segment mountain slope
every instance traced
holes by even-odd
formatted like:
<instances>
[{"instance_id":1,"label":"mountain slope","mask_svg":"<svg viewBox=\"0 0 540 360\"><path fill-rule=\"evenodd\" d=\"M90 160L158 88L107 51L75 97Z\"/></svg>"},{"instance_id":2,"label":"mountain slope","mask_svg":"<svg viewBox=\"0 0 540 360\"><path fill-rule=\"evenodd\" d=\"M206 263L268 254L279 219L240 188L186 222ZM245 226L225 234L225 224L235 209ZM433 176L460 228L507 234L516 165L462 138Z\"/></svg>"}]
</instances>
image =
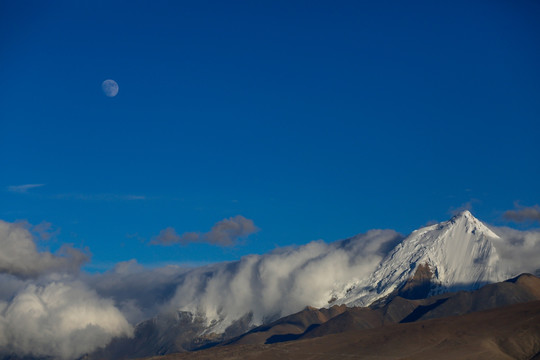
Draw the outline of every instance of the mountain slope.
<instances>
[{"instance_id":1,"label":"mountain slope","mask_svg":"<svg viewBox=\"0 0 540 360\"><path fill-rule=\"evenodd\" d=\"M234 339L225 342L225 344L233 343L238 344L244 344L267 343L271 338L275 342L287 341L295 339L310 329L324 323L349 310L343 305L339 306L334 306L328 309L324 308L319 309L308 307L299 312L280 319L267 325L260 326Z\"/></svg>"},{"instance_id":2,"label":"mountain slope","mask_svg":"<svg viewBox=\"0 0 540 360\"><path fill-rule=\"evenodd\" d=\"M358 359L413 359L417 360L430 359L477 359L481 360L538 359L540 355L540 301L533 301L459 316L386 326L368 330L354 330L312 339L301 340L269 345L234 345L214 348L192 353L174 354L163 357L153 357L146 360L184 360L195 359L202 360L271 359L312 360L353 358Z\"/></svg>"}]
</instances>

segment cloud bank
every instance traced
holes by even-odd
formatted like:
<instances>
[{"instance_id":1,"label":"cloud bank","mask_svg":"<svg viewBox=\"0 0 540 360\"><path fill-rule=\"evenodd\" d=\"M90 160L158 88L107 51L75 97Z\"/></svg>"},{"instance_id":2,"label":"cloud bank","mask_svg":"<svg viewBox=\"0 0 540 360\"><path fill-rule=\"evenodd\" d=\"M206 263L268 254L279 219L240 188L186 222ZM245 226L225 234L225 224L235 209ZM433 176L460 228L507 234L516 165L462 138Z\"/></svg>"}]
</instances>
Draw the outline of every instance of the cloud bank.
<instances>
[{"instance_id":1,"label":"cloud bank","mask_svg":"<svg viewBox=\"0 0 540 360\"><path fill-rule=\"evenodd\" d=\"M317 241L295 248L279 249L263 256L255 255L243 257L240 261L199 268L185 274L177 288L174 296L164 307L162 311L169 311L181 310L204 315L209 323L217 321L212 331L222 332L235 320L251 312L255 324L298 311L308 305L319 307L326 306L336 291L340 291L350 283L372 272L384 256L403 237L393 230L373 230L367 233L348 240L328 244L322 241Z\"/></svg>"},{"instance_id":2,"label":"cloud bank","mask_svg":"<svg viewBox=\"0 0 540 360\"><path fill-rule=\"evenodd\" d=\"M163 305L171 299L182 276L192 269L172 265L151 269L145 267L139 264L134 259L129 261L119 263L111 270L101 274L84 275L84 282L94 289L103 297L114 299L118 307L131 324L135 324L152 317L159 313Z\"/></svg>"},{"instance_id":3,"label":"cloud bank","mask_svg":"<svg viewBox=\"0 0 540 360\"><path fill-rule=\"evenodd\" d=\"M121 313L110 300L100 298L95 291L89 289L83 284L79 282L64 282L60 281L42 285L30 284L16 295L11 302L0 302L0 348L21 355L48 356L63 359L72 359L106 345L114 336L128 336L132 334L132 329Z\"/></svg>"},{"instance_id":4,"label":"cloud bank","mask_svg":"<svg viewBox=\"0 0 540 360\"><path fill-rule=\"evenodd\" d=\"M204 233L192 232L188 232L178 235L175 230L171 227L161 230L160 233L151 240L151 244L160 245L172 245L178 243L184 245L191 243L207 243L222 246L232 246L236 244L239 239L244 238L260 230L255 225L253 221L238 214L237 216L221 220L214 225L209 232Z\"/></svg>"},{"instance_id":5,"label":"cloud bank","mask_svg":"<svg viewBox=\"0 0 540 360\"><path fill-rule=\"evenodd\" d=\"M540 230L521 231L505 227L493 227L492 229L496 234L500 236L500 239L494 243L498 254L504 262L509 268L511 273L518 274L518 273L527 272L540 276Z\"/></svg>"},{"instance_id":6,"label":"cloud bank","mask_svg":"<svg viewBox=\"0 0 540 360\"><path fill-rule=\"evenodd\" d=\"M15 354L22 356L51 357L55 359L73 359L106 345L114 337L132 335L132 327L111 299L104 298L86 284L78 279L80 265L88 260L88 255L68 245L64 245L57 254L38 250L31 229L38 233L48 230L50 226L45 224L36 228L24 223L10 223L0 220L0 353L5 354Z\"/></svg>"}]
</instances>

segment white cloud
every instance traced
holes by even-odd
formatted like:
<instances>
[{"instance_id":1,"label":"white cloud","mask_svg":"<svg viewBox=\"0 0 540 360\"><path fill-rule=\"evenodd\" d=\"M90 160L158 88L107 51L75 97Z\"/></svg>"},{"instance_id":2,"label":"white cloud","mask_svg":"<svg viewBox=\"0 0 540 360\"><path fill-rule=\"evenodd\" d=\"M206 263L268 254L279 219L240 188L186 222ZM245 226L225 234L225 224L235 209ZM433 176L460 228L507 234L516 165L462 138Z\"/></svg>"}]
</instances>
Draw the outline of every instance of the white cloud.
<instances>
[{"instance_id":1,"label":"white cloud","mask_svg":"<svg viewBox=\"0 0 540 360\"><path fill-rule=\"evenodd\" d=\"M0 220L0 273L6 273L21 277L36 277L44 273L57 272L77 272L82 264L88 260L88 255L81 252L68 245L64 245L56 255L46 251L39 252L33 237L29 230L24 227L24 224L16 223L10 223Z\"/></svg>"},{"instance_id":2,"label":"white cloud","mask_svg":"<svg viewBox=\"0 0 540 360\"><path fill-rule=\"evenodd\" d=\"M132 335L132 328L122 313L114 304L114 300L101 296L81 280L76 280L79 275L80 265L88 260L88 256L66 244L55 254L45 251L38 251L32 232L43 235L48 238L52 224L44 223L35 227L25 222L11 223L0 220L0 353L5 354L14 353L21 356L51 357L55 359L73 359L107 345L113 337Z\"/></svg>"},{"instance_id":3,"label":"white cloud","mask_svg":"<svg viewBox=\"0 0 540 360\"><path fill-rule=\"evenodd\" d=\"M173 227L169 227L160 231L160 233L151 240L151 244L162 245L170 245L178 243L184 245L197 242L202 243L207 243L222 246L234 246L240 238L244 238L260 230L255 226L253 221L237 214L237 216L221 220L214 225L209 232L204 233L192 232L188 232L178 235Z\"/></svg>"},{"instance_id":4,"label":"white cloud","mask_svg":"<svg viewBox=\"0 0 540 360\"><path fill-rule=\"evenodd\" d=\"M114 336L132 336L132 328L111 300L100 298L97 293L79 281L61 282L51 282L45 285L30 284L15 295L10 302L0 302L0 348L5 352L12 352L19 355L48 356L58 359L71 359L76 358L108 344Z\"/></svg>"}]
</instances>

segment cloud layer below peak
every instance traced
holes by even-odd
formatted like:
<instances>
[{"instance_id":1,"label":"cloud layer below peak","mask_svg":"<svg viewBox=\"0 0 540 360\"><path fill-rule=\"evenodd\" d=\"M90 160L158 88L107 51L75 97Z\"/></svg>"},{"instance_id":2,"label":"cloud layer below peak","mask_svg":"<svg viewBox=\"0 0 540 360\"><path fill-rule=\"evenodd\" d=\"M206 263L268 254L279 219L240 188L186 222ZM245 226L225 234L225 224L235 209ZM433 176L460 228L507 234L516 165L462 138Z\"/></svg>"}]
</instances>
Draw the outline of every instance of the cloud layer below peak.
<instances>
[{"instance_id":1,"label":"cloud layer below peak","mask_svg":"<svg viewBox=\"0 0 540 360\"><path fill-rule=\"evenodd\" d=\"M133 330L122 314L114 305L112 300L102 298L95 292L79 281L54 281L45 285L29 284L16 294L10 302L0 302L0 349L20 355L47 356L66 360L76 358L108 344L112 338L119 336L132 336Z\"/></svg>"},{"instance_id":2,"label":"cloud layer below peak","mask_svg":"<svg viewBox=\"0 0 540 360\"><path fill-rule=\"evenodd\" d=\"M103 297L81 280L79 270L81 265L89 259L88 255L68 245L64 245L56 254L45 251L38 251L36 240L30 229L39 234L48 229L48 224L32 228L28 223L11 223L0 220L0 352L4 354L15 354L22 356L50 357L65 360L77 358L109 343L113 337L132 335L133 330L123 314L116 306L113 299Z\"/></svg>"}]
</instances>

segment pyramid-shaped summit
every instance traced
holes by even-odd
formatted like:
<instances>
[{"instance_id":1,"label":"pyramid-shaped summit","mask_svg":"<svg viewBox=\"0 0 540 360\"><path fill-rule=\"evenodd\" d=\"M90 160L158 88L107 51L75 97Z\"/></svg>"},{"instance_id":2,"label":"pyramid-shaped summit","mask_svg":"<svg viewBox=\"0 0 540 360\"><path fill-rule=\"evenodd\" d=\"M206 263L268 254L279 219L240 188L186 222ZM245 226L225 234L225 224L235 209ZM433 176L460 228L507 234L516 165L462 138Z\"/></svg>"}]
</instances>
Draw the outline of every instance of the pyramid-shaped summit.
<instances>
[{"instance_id":1,"label":"pyramid-shaped summit","mask_svg":"<svg viewBox=\"0 0 540 360\"><path fill-rule=\"evenodd\" d=\"M369 278L357 284L337 303L359 306L366 306L392 293L414 298L417 291L422 292L415 297L423 297L449 291L476 289L487 283L502 281L512 276L502 269L494 243L499 237L468 211L463 211L447 221L415 230L388 254Z\"/></svg>"}]
</instances>

